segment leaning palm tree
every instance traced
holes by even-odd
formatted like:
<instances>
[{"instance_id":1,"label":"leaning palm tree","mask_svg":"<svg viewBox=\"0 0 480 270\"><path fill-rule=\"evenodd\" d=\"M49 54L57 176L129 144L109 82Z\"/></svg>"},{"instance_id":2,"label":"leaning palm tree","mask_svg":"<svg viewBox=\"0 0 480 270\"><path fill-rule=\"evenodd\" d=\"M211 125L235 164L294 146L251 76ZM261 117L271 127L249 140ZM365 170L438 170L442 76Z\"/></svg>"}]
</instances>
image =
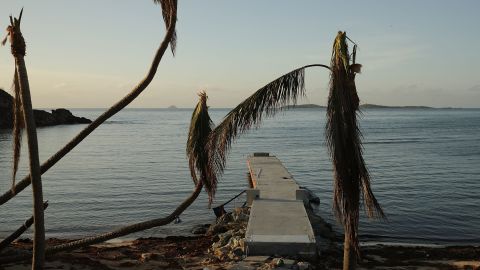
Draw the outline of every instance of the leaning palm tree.
<instances>
[{"instance_id":1,"label":"leaning palm tree","mask_svg":"<svg viewBox=\"0 0 480 270\"><path fill-rule=\"evenodd\" d=\"M213 174L213 169L209 166L207 150L205 146L209 135L212 129L213 124L208 113L208 108L206 103L207 95L201 91L199 101L192 115L188 137L186 151L189 162L190 170L195 187L191 194L169 215L163 218L158 218L129 225L113 231L51 247L47 247L45 255L49 256L59 252L68 251L95 244L134 233L161 226L166 225L172 222L196 200L204 186L210 198L210 203L215 193L214 187L216 187L216 178L210 178ZM19 255L7 257L0 257L0 263L6 263L15 262L28 259L30 255Z\"/></svg>"},{"instance_id":2,"label":"leaning palm tree","mask_svg":"<svg viewBox=\"0 0 480 270\"><path fill-rule=\"evenodd\" d=\"M359 101L355 84L355 75L360 72L361 65L355 63L356 51L356 43L351 56L348 52L347 37L345 32L339 32L334 42L331 63L331 75L329 89L330 89L327 110L326 140L332 158L334 171L334 211L337 217L344 227L344 251L343 270L355 269L356 260L360 255L358 237L358 232L360 197L362 197L366 212L369 217L384 217L384 214L370 187L370 177L362 153L362 147L360 130L357 121L357 112L359 108Z\"/></svg>"},{"instance_id":3,"label":"leaning palm tree","mask_svg":"<svg viewBox=\"0 0 480 270\"><path fill-rule=\"evenodd\" d=\"M175 52L176 42L175 28L177 16L177 0L154 0L155 3L160 3L162 8L162 13L167 30L164 40L157 51L147 76L124 98L109 109L88 126L41 166L39 165L38 148L36 134L36 130L30 96L28 78L24 61L25 51L25 42L20 30L20 25L23 9L18 19L10 17L10 25L7 29L9 39L11 43L12 53L15 58L16 64L14 83L15 99L16 108L15 112L14 143L14 159L12 189L1 197L2 204L12 198L19 192L32 183L34 206L34 241L32 269L43 269L45 254L45 235L43 215L43 195L41 183L41 175L45 172L69 152L102 123L133 101L152 81L158 67L159 63L169 44L173 53ZM15 186L15 175L17 170L20 151L20 128L21 124L17 110L20 102L22 106L24 124L27 131L30 161L30 175L26 177ZM6 44L6 40L1 43ZM20 101L18 98L20 92Z\"/></svg>"},{"instance_id":4,"label":"leaning palm tree","mask_svg":"<svg viewBox=\"0 0 480 270\"><path fill-rule=\"evenodd\" d=\"M165 24L167 30L165 34L164 38L156 52L147 74L128 94L112 106L86 127L78 134L40 166L41 174L45 173L86 138L91 133L103 123L128 105L142 93L152 81L162 58L169 44L173 54L175 54L176 42L176 33L175 29L177 18L177 0L154 0L155 3L160 3ZM11 189L0 196L0 205L4 204L31 184L31 175L28 175L16 184Z\"/></svg>"},{"instance_id":5,"label":"leaning palm tree","mask_svg":"<svg viewBox=\"0 0 480 270\"><path fill-rule=\"evenodd\" d=\"M312 67L323 67L331 70L330 91L327 113L327 124L326 128L327 142L333 162L334 170L334 211L345 229L345 239L344 260L346 269L352 269L355 264L352 252L359 256L358 235L358 226L360 199L361 195L369 217L377 216L384 217L383 211L371 191L369 174L362 156L361 136L355 115L359 108L359 100L355 86L355 74L359 72L362 65L355 63L356 45L353 50L352 57L350 57L346 41L347 37L345 33L339 33L334 43L331 66L318 64L308 65L294 70L276 79L260 89L233 109L213 131L209 138L208 147L211 165L217 175L221 175L225 167L227 156L232 143L239 135L260 124L263 116L272 116L287 103L296 103L297 97L305 95L304 80L304 69Z\"/></svg>"},{"instance_id":6,"label":"leaning palm tree","mask_svg":"<svg viewBox=\"0 0 480 270\"><path fill-rule=\"evenodd\" d=\"M20 112L23 111L23 120L27 133L29 157L29 163L32 186L33 198L34 235L33 248L32 269L43 269L45 256L45 236L43 198L37 136L35 122L33 114L28 77L24 58L26 51L25 41L21 32L20 26L22 17L23 8L18 18L13 18L10 15L10 24L7 29L9 38L11 45L11 52L15 60L14 90L15 94L15 108L14 117L15 121L14 132L15 149L14 150L14 166L13 179L15 179L15 175L18 164L20 140L19 120ZM19 103L21 103L21 109L19 109Z\"/></svg>"}]
</instances>

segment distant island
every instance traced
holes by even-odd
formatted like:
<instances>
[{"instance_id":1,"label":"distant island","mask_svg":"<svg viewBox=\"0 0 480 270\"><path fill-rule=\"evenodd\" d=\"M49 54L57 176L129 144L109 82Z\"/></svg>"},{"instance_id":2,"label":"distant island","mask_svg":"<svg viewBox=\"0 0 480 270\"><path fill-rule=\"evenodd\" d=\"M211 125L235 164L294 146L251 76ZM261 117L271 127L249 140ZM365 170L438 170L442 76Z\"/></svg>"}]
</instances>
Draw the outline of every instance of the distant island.
<instances>
[{"instance_id":1,"label":"distant island","mask_svg":"<svg viewBox=\"0 0 480 270\"><path fill-rule=\"evenodd\" d=\"M323 109L327 107L315 104L299 104L297 105L293 105L283 106L282 109L290 109L295 108L306 109L317 108L321 108Z\"/></svg>"},{"instance_id":2,"label":"distant island","mask_svg":"<svg viewBox=\"0 0 480 270\"><path fill-rule=\"evenodd\" d=\"M362 109L436 109L436 108L425 106L390 106L371 104L361 104L360 107ZM324 109L327 107L315 104L300 104L298 105L290 105L282 107L282 109L313 109L311 108L318 109Z\"/></svg>"},{"instance_id":3,"label":"distant island","mask_svg":"<svg viewBox=\"0 0 480 270\"><path fill-rule=\"evenodd\" d=\"M167 109L179 109L174 105L169 105L171 106L167 107Z\"/></svg>"},{"instance_id":4,"label":"distant island","mask_svg":"<svg viewBox=\"0 0 480 270\"><path fill-rule=\"evenodd\" d=\"M52 110L51 113L44 110L40 110L34 109L33 111L35 120L37 127L60 125L69 124L87 124L93 122L87 118L74 116L69 110L61 108ZM8 93L2 89L0 89L0 129L5 129L12 128L13 124L13 97Z\"/></svg>"},{"instance_id":5,"label":"distant island","mask_svg":"<svg viewBox=\"0 0 480 270\"><path fill-rule=\"evenodd\" d=\"M425 106L390 106L371 104L363 104L359 106L361 107L359 108L368 109L434 109L436 108Z\"/></svg>"}]
</instances>

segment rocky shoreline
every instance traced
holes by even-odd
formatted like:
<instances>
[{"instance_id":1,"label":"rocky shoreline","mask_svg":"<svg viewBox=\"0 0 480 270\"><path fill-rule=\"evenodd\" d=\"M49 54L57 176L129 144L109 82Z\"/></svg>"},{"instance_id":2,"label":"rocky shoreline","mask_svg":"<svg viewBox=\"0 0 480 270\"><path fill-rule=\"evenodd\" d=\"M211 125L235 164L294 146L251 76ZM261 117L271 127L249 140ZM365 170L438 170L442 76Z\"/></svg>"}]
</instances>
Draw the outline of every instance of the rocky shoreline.
<instances>
[{"instance_id":1,"label":"rocky shoreline","mask_svg":"<svg viewBox=\"0 0 480 270\"><path fill-rule=\"evenodd\" d=\"M37 127L53 126L57 125L74 124L88 124L93 122L87 118L74 116L69 110L61 108L58 109L55 109L50 112L43 110L33 110L35 120ZM0 129L8 129L12 128L13 124L13 97L2 89L0 89Z\"/></svg>"},{"instance_id":2,"label":"rocky shoreline","mask_svg":"<svg viewBox=\"0 0 480 270\"><path fill-rule=\"evenodd\" d=\"M48 258L46 268L51 269L201 269L205 270L240 269L341 269L343 252L341 244L325 224L315 227L327 237L319 236L322 243L319 247L319 252L317 258L283 257L273 254L269 256L247 256L244 239L246 226L248 222L249 208L236 208L230 213L223 216L210 225L197 225L192 231L199 235L193 236L171 236L164 238L141 238L131 241L112 242L96 245L70 252L60 253ZM357 269L465 269L480 270L480 247L468 246L434 247L415 247L376 245L362 248L363 256ZM14 242L7 250L2 252L1 256L16 254L23 251L31 249L32 242L28 238ZM13 264L0 265L0 269L29 269L30 265L26 261ZM48 245L54 245L71 241L66 239L48 239ZM312 219L312 224L320 220Z\"/></svg>"}]
</instances>

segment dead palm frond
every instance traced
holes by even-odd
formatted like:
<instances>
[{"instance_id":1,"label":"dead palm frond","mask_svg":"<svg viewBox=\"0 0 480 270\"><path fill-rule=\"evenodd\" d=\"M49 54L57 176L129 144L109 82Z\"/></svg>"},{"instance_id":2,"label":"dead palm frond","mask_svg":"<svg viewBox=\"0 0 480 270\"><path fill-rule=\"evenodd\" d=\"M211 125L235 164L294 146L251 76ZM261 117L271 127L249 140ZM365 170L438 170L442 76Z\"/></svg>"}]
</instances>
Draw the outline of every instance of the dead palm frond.
<instances>
[{"instance_id":1,"label":"dead palm frond","mask_svg":"<svg viewBox=\"0 0 480 270\"><path fill-rule=\"evenodd\" d=\"M16 174L18 170L18 166L20 158L22 138L22 130L24 126L23 119L23 113L20 94L20 88L18 80L17 70L15 69L14 79L13 86L14 91L13 108L13 131L12 129L13 137L13 161L12 184L12 192L14 192Z\"/></svg>"},{"instance_id":2,"label":"dead palm frond","mask_svg":"<svg viewBox=\"0 0 480 270\"><path fill-rule=\"evenodd\" d=\"M362 197L366 212L369 217L384 217L384 214L370 187L370 177L362 153L361 134L356 120L359 102L354 79L361 66L355 63L356 44L354 48L353 53L349 55L345 32L339 32L334 42L331 63L330 89L327 110L326 139L333 163L334 175L334 201L333 205L336 216L345 227L345 236L354 250L359 256L358 231L360 197Z\"/></svg>"},{"instance_id":3,"label":"dead palm frond","mask_svg":"<svg viewBox=\"0 0 480 270\"><path fill-rule=\"evenodd\" d=\"M199 92L199 101L192 114L186 149L187 156L189 160L189 166L192 178L196 185L200 181L203 185L209 197L209 204L210 206L216 191L217 183L216 175L212 170L206 146L208 138L213 128L213 123L209 116L207 104L207 96L205 92Z\"/></svg>"},{"instance_id":4,"label":"dead palm frond","mask_svg":"<svg viewBox=\"0 0 480 270\"><path fill-rule=\"evenodd\" d=\"M13 128L12 132L13 138L13 161L12 180L12 184L11 191L15 193L15 184L16 174L18 170L18 166L20 158L22 137L23 119L23 115L21 99L20 92L20 87L18 79L17 68L15 68L14 78L12 86L14 95L13 102ZM6 37L2 40L1 45L5 46L7 41L10 40L12 54L16 55L18 53L23 54L17 51L23 47L24 51L25 45L23 38L19 29L22 15L23 13L23 8L20 13L19 18L14 20L10 15L10 24L7 28L7 33Z\"/></svg>"},{"instance_id":5,"label":"dead palm frond","mask_svg":"<svg viewBox=\"0 0 480 270\"><path fill-rule=\"evenodd\" d=\"M228 151L238 135L246 132L253 126L258 126L261 122L263 116L272 116L281 109L285 108L287 104L296 104L297 98L305 95L304 78L304 70L309 67L318 67L330 68L326 65L316 64L301 67L286 74L269 83L257 91L237 106L225 116L222 122L213 130L208 143L208 150L211 155L210 161L218 176L222 174L225 166Z\"/></svg>"},{"instance_id":6,"label":"dead palm frond","mask_svg":"<svg viewBox=\"0 0 480 270\"><path fill-rule=\"evenodd\" d=\"M153 0L156 4L160 3L162 11L163 18L167 29L169 28L172 23L172 20L176 20L178 18L176 17L177 11L177 0ZM171 38L170 43L170 47L172 52L175 56L176 46L176 42L177 38L176 31L174 31Z\"/></svg>"}]
</instances>

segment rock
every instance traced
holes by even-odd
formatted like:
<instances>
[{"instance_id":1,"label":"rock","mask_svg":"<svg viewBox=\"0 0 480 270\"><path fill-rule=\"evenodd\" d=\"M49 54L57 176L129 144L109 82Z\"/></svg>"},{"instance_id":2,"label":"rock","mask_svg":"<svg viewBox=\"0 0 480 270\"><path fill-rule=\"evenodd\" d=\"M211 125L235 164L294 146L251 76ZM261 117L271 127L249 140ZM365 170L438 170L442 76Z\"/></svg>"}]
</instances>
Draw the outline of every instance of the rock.
<instances>
[{"instance_id":1,"label":"rock","mask_svg":"<svg viewBox=\"0 0 480 270\"><path fill-rule=\"evenodd\" d=\"M38 110L34 109L33 112L35 120L37 127L50 126L68 124L87 124L93 122L87 118L74 116L68 109L60 109L52 110L52 113L42 110ZM2 89L0 89L0 129L5 128L12 128L13 124L13 97Z\"/></svg>"},{"instance_id":2,"label":"rock","mask_svg":"<svg viewBox=\"0 0 480 270\"><path fill-rule=\"evenodd\" d=\"M206 234L210 226L209 224L200 224L202 225L197 225L192 228L191 233L197 235L202 234Z\"/></svg>"},{"instance_id":3,"label":"rock","mask_svg":"<svg viewBox=\"0 0 480 270\"><path fill-rule=\"evenodd\" d=\"M307 262L298 262L297 265L299 270L304 270L311 269L310 264Z\"/></svg>"},{"instance_id":4,"label":"rock","mask_svg":"<svg viewBox=\"0 0 480 270\"><path fill-rule=\"evenodd\" d=\"M37 126L41 127L44 126L51 126L56 125L56 121L54 116L46 111L40 110L33 110L35 121Z\"/></svg>"},{"instance_id":5,"label":"rock","mask_svg":"<svg viewBox=\"0 0 480 270\"><path fill-rule=\"evenodd\" d=\"M293 267L293 264L294 266L296 261L291 259L283 259L284 265L284 267L289 268Z\"/></svg>"},{"instance_id":6,"label":"rock","mask_svg":"<svg viewBox=\"0 0 480 270\"><path fill-rule=\"evenodd\" d=\"M52 115L55 120L56 125L67 124L84 124L91 123L91 120L81 117L74 116L70 111L66 109L61 108L59 109L52 110Z\"/></svg>"},{"instance_id":7,"label":"rock","mask_svg":"<svg viewBox=\"0 0 480 270\"><path fill-rule=\"evenodd\" d=\"M227 256L229 249L226 247L221 247L214 250L214 257L215 255L218 259L223 260L226 256L227 258Z\"/></svg>"},{"instance_id":8,"label":"rock","mask_svg":"<svg viewBox=\"0 0 480 270\"><path fill-rule=\"evenodd\" d=\"M13 122L13 97L6 92L4 90L0 89L0 128L12 128Z\"/></svg>"},{"instance_id":9,"label":"rock","mask_svg":"<svg viewBox=\"0 0 480 270\"><path fill-rule=\"evenodd\" d=\"M281 258L275 258L272 260L272 264L277 267L283 266L284 264L284 260Z\"/></svg>"},{"instance_id":10,"label":"rock","mask_svg":"<svg viewBox=\"0 0 480 270\"><path fill-rule=\"evenodd\" d=\"M235 233L235 235L244 236L245 234L245 230L241 228L239 230L235 231L234 235Z\"/></svg>"},{"instance_id":11,"label":"rock","mask_svg":"<svg viewBox=\"0 0 480 270\"><path fill-rule=\"evenodd\" d=\"M259 268L254 266L253 266L244 261L242 261L238 263L233 265L229 266L226 267L227 270L254 270Z\"/></svg>"},{"instance_id":12,"label":"rock","mask_svg":"<svg viewBox=\"0 0 480 270\"><path fill-rule=\"evenodd\" d=\"M228 229L226 225L222 224L215 224L211 226L210 227L207 231L208 236L209 235L213 235L221 233L224 233L228 231Z\"/></svg>"},{"instance_id":13,"label":"rock","mask_svg":"<svg viewBox=\"0 0 480 270\"><path fill-rule=\"evenodd\" d=\"M235 218L235 221L238 222L247 222L249 218L249 215L247 215L243 213L239 213Z\"/></svg>"},{"instance_id":14,"label":"rock","mask_svg":"<svg viewBox=\"0 0 480 270\"><path fill-rule=\"evenodd\" d=\"M265 262L271 258L268 256L249 256L245 258L244 261L251 262L258 262L262 263Z\"/></svg>"},{"instance_id":15,"label":"rock","mask_svg":"<svg viewBox=\"0 0 480 270\"><path fill-rule=\"evenodd\" d=\"M157 256L157 254L153 253L142 253L140 257L140 261L145 262L149 261L156 258Z\"/></svg>"},{"instance_id":16,"label":"rock","mask_svg":"<svg viewBox=\"0 0 480 270\"><path fill-rule=\"evenodd\" d=\"M240 257L244 255L244 252L242 248L240 247L236 247L238 248L233 249L232 253L236 256Z\"/></svg>"},{"instance_id":17,"label":"rock","mask_svg":"<svg viewBox=\"0 0 480 270\"><path fill-rule=\"evenodd\" d=\"M228 231L224 233L219 235L219 240L220 246L224 246L228 244L232 236L232 233L229 231Z\"/></svg>"}]
</instances>

